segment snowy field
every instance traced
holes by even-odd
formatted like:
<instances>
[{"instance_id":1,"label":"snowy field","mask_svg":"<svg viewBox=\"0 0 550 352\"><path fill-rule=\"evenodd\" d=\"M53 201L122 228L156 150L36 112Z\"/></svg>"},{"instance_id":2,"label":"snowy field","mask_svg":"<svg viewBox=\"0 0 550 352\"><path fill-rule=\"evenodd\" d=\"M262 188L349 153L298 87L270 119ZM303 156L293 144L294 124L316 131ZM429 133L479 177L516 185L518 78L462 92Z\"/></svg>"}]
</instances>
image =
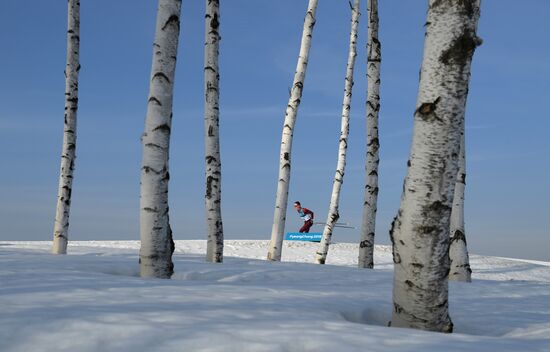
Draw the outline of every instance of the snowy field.
<instances>
[{"instance_id":1,"label":"snowy field","mask_svg":"<svg viewBox=\"0 0 550 352\"><path fill-rule=\"evenodd\" d=\"M0 242L0 351L331 351L550 351L550 263L472 255L473 284L450 282L450 309L456 333L444 334L385 327L391 316L392 264L390 247L377 245L375 253L376 270L356 269L357 245L344 243L331 245L326 266L312 264L317 244L296 242L286 243L281 263L265 262L268 241L235 241L225 243L225 264L213 264L204 262L205 241L176 241L175 274L172 280L144 279L139 278L138 255L139 241L92 241L70 242L67 256L49 255L51 242Z\"/></svg>"}]
</instances>

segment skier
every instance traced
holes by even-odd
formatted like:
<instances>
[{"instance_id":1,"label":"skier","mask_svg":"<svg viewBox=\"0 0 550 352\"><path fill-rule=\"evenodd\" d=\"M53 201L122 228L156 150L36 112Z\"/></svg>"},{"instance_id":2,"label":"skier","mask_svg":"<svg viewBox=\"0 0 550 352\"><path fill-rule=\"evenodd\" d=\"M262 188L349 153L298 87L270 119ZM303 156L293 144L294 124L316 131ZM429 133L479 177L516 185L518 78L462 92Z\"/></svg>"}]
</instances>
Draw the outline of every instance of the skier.
<instances>
[{"instance_id":1,"label":"skier","mask_svg":"<svg viewBox=\"0 0 550 352\"><path fill-rule=\"evenodd\" d=\"M300 228L299 232L302 233L309 233L310 228L313 224L314 213L310 210L304 207L304 208L301 207L301 203L299 201L295 201L297 202L294 202L294 207L297 211L301 219L304 220L304 225Z\"/></svg>"}]
</instances>

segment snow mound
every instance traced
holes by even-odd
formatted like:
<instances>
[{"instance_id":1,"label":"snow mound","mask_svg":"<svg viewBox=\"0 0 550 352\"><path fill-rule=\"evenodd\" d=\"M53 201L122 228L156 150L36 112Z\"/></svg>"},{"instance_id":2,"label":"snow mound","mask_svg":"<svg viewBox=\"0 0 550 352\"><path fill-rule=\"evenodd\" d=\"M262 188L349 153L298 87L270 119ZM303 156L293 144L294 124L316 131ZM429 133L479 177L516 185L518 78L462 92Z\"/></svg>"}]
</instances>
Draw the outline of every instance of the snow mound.
<instances>
[{"instance_id":1,"label":"snow mound","mask_svg":"<svg viewBox=\"0 0 550 352\"><path fill-rule=\"evenodd\" d=\"M68 256L54 256L49 253L51 242L0 242L0 351L7 351L304 351L420 351L550 351L550 265L546 263L473 255L470 260L474 273L472 284L450 282L450 309L456 333L444 334L386 327L391 315L392 266L391 249L387 246L375 246L375 270L356 269L358 248L356 244L336 243L330 247L327 265L312 265L318 243L286 242L283 251L283 263L265 262L268 241L225 241L225 262L221 264L205 263L205 241L177 241L174 256L175 272L173 280L140 279L138 262L139 241L92 241L70 242Z\"/></svg>"}]
</instances>

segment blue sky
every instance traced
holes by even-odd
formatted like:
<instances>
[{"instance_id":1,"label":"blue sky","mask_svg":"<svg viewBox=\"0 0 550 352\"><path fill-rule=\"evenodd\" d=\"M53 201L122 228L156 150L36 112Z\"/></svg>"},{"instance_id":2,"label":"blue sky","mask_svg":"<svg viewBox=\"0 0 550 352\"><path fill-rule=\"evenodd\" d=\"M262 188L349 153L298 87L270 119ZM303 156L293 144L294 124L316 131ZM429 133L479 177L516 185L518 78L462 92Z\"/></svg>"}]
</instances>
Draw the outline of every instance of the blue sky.
<instances>
[{"instance_id":1,"label":"blue sky","mask_svg":"<svg viewBox=\"0 0 550 352\"><path fill-rule=\"evenodd\" d=\"M550 215L550 140L547 135L550 127L550 41L550 1L538 1L483 0L478 34L485 40L475 53L467 109L467 159L466 234L472 253L550 260L550 225L543 220ZM138 239L139 172L141 156L139 137L143 131L157 2L142 0L81 0L81 64L76 171L71 212L70 240ZM221 87L222 209L226 238L269 239L272 223L282 122L296 62L307 1L287 0L269 1L221 0ZM66 1L2 0L0 7L0 40L5 48L0 58L0 165L0 240L51 240L52 234L63 127ZM295 131L290 196L315 212L317 220L326 220L336 162L349 34L350 9L347 0L320 1L302 102ZM397 210L409 151L421 60L427 1L380 1L380 38L383 50L380 125L381 154L377 244L388 244L388 227ZM171 170L170 197L172 227L176 239L205 239L203 140L203 27L204 1L184 0L176 79L170 163ZM365 66L366 4L363 0L347 166L340 204L341 219L360 228L364 177L366 71ZM334 241L356 242L359 230L341 229L334 233ZM287 231L299 229L300 221L289 206Z\"/></svg>"}]
</instances>

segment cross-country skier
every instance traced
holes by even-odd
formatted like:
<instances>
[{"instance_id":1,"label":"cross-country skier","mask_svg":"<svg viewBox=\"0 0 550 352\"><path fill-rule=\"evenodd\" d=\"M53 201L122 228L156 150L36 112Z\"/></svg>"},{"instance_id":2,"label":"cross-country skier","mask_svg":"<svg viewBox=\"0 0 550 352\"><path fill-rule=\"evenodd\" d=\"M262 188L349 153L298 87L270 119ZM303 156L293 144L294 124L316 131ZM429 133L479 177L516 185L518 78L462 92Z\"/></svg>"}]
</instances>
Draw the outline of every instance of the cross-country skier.
<instances>
[{"instance_id":1,"label":"cross-country skier","mask_svg":"<svg viewBox=\"0 0 550 352\"><path fill-rule=\"evenodd\" d=\"M294 207L297 211L301 219L304 220L304 225L300 228L299 232L302 233L309 233L310 228L313 224L314 213L310 210L306 208L302 208L300 203L301 202L298 201L294 202Z\"/></svg>"}]
</instances>

